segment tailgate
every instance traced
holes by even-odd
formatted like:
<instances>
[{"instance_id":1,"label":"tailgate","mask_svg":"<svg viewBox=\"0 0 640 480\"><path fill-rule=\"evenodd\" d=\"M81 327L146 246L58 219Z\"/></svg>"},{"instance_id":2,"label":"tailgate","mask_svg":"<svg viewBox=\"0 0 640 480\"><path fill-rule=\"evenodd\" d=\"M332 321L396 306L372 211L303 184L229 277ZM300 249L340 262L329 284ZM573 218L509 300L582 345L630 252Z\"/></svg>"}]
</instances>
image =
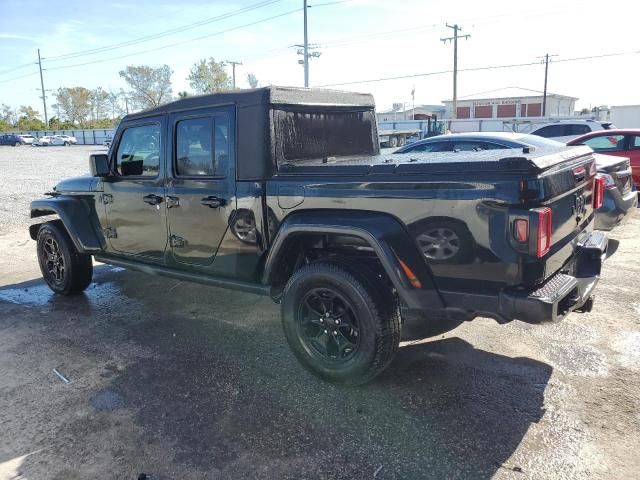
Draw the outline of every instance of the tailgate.
<instances>
[{"instance_id":1,"label":"tailgate","mask_svg":"<svg viewBox=\"0 0 640 480\"><path fill-rule=\"evenodd\" d=\"M548 207L552 213L551 244L549 252L542 258L544 262L542 274L544 280L558 271L573 258L576 246L585 232L593 229L594 207L594 181L596 173L595 159L591 149L581 147L566 150L562 156L542 161L540 166L546 166L538 178L539 198L541 207Z\"/></svg>"},{"instance_id":2,"label":"tailgate","mask_svg":"<svg viewBox=\"0 0 640 480\"><path fill-rule=\"evenodd\" d=\"M623 196L630 192L633 188L632 171L630 164L630 159L626 157L621 157L610 155L595 154L597 168L598 172L607 174L611 176L615 184L615 185Z\"/></svg>"}]
</instances>

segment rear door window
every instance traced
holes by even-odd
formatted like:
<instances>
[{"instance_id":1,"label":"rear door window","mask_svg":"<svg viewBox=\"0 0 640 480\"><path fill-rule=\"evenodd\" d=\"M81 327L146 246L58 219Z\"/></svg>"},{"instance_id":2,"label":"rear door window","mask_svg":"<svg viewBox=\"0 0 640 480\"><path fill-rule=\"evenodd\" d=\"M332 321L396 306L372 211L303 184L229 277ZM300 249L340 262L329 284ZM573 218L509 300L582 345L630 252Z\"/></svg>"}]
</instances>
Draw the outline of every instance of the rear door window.
<instances>
[{"instance_id":1,"label":"rear door window","mask_svg":"<svg viewBox=\"0 0 640 480\"><path fill-rule=\"evenodd\" d=\"M223 115L187 119L176 122L176 175L183 176L224 177L227 170L229 155L229 122L227 114Z\"/></svg>"},{"instance_id":2,"label":"rear door window","mask_svg":"<svg viewBox=\"0 0 640 480\"><path fill-rule=\"evenodd\" d=\"M640 149L640 135L634 135L636 136L631 136L630 141L629 148L632 149Z\"/></svg>"},{"instance_id":3,"label":"rear door window","mask_svg":"<svg viewBox=\"0 0 640 480\"><path fill-rule=\"evenodd\" d=\"M543 127L535 131L531 134L546 138L561 137L565 135L564 131L564 125L557 124L555 125L550 125Z\"/></svg>"},{"instance_id":4,"label":"rear door window","mask_svg":"<svg viewBox=\"0 0 640 480\"><path fill-rule=\"evenodd\" d=\"M409 147L401 153L418 152L441 152L450 150L450 142L446 141L434 141Z\"/></svg>"},{"instance_id":5,"label":"rear door window","mask_svg":"<svg viewBox=\"0 0 640 480\"><path fill-rule=\"evenodd\" d=\"M565 127L565 131L564 136L577 136L586 134L592 131L589 125L583 124L566 124Z\"/></svg>"},{"instance_id":6,"label":"rear door window","mask_svg":"<svg viewBox=\"0 0 640 480\"><path fill-rule=\"evenodd\" d=\"M591 147L594 151L599 152L607 152L620 151L624 150L624 135L602 135L600 136L592 137L582 142L582 144Z\"/></svg>"}]
</instances>

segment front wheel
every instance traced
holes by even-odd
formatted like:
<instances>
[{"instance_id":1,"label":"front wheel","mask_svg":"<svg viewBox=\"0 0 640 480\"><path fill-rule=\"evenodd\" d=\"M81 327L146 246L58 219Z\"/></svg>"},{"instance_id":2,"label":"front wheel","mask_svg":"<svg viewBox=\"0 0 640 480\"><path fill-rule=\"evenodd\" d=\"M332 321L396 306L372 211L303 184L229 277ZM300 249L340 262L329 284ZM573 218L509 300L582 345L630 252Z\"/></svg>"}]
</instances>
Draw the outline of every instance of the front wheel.
<instances>
[{"instance_id":1,"label":"front wheel","mask_svg":"<svg viewBox=\"0 0 640 480\"><path fill-rule=\"evenodd\" d=\"M21 146L21 143L20 142L16 142L14 146L17 147Z\"/></svg>"},{"instance_id":2,"label":"front wheel","mask_svg":"<svg viewBox=\"0 0 640 480\"><path fill-rule=\"evenodd\" d=\"M70 146L70 143L66 141L64 142L64 146Z\"/></svg>"},{"instance_id":3,"label":"front wheel","mask_svg":"<svg viewBox=\"0 0 640 480\"><path fill-rule=\"evenodd\" d=\"M44 279L48 286L56 293L63 295L71 295L81 293L91 284L93 269L91 256L79 253L65 229L62 225L56 222L50 222L43 225L39 230L37 240L37 249L39 265Z\"/></svg>"},{"instance_id":4,"label":"front wheel","mask_svg":"<svg viewBox=\"0 0 640 480\"><path fill-rule=\"evenodd\" d=\"M374 278L370 278L329 263L317 263L304 266L291 277L284 290L282 304L282 319L285 335L292 350L303 366L322 379L336 383L348 385L364 384L372 379L387 367L397 351L400 339L400 319L395 297Z\"/></svg>"}]
</instances>

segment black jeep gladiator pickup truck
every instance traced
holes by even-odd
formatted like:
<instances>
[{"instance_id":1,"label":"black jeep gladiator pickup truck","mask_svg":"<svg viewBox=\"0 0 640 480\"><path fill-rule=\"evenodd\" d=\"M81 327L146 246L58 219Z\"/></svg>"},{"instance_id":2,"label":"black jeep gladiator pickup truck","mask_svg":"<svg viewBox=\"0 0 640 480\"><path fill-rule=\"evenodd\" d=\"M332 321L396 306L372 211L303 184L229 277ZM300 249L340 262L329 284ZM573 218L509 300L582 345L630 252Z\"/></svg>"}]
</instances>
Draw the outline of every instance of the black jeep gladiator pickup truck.
<instances>
[{"instance_id":1,"label":"black jeep gladiator pickup truck","mask_svg":"<svg viewBox=\"0 0 640 480\"><path fill-rule=\"evenodd\" d=\"M360 384L371 379L389 364L398 348L401 336L413 338L440 334L478 316L491 317L502 323L517 320L534 323L558 320L575 310L589 311L607 247L607 235L593 230L594 208L602 202L603 186L596 178L593 152L587 147L564 147L551 151L523 149L470 152L473 158L456 154L380 155L373 98L369 95L325 90L270 87L188 98L125 117L118 127L108 154L90 155L91 176L61 181L47 197L31 202L31 217L55 215L56 219L30 226L44 279L55 292L65 295L81 293L92 281L92 260L151 273L269 296L281 304L284 332L290 347L304 366L324 379L345 384Z\"/></svg>"}]
</instances>

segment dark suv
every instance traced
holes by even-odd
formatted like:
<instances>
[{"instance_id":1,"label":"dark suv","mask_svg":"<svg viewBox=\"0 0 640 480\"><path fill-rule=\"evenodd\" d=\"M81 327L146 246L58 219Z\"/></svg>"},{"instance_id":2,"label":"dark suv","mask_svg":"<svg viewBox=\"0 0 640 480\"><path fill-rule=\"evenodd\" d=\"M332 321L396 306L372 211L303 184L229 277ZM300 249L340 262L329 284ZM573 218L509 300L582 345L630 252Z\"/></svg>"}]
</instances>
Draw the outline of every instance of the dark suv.
<instances>
[{"instance_id":1,"label":"dark suv","mask_svg":"<svg viewBox=\"0 0 640 480\"><path fill-rule=\"evenodd\" d=\"M23 138L17 135L13 134L7 134L3 135L0 135L0 145L4 145L17 146L25 145L26 143Z\"/></svg>"},{"instance_id":2,"label":"dark suv","mask_svg":"<svg viewBox=\"0 0 640 480\"><path fill-rule=\"evenodd\" d=\"M49 196L31 203L31 217L55 215L59 218L30 226L43 276L53 291L66 295L81 293L92 281L92 257L102 262L180 279L269 296L281 304L284 333L295 355L307 368L324 379L347 384L364 383L389 365L402 338L422 338L447 331L478 316L489 316L502 323L516 319L534 323L561 319L574 310L589 311L607 244L607 235L593 231L594 208L602 201L602 183L595 181L595 163L588 147L528 150L512 149L478 152L470 159L455 153L380 156L373 99L370 95L335 91L270 87L182 99L156 108L127 116L121 121L108 154L90 156L92 175L60 182Z\"/></svg>"}]
</instances>

